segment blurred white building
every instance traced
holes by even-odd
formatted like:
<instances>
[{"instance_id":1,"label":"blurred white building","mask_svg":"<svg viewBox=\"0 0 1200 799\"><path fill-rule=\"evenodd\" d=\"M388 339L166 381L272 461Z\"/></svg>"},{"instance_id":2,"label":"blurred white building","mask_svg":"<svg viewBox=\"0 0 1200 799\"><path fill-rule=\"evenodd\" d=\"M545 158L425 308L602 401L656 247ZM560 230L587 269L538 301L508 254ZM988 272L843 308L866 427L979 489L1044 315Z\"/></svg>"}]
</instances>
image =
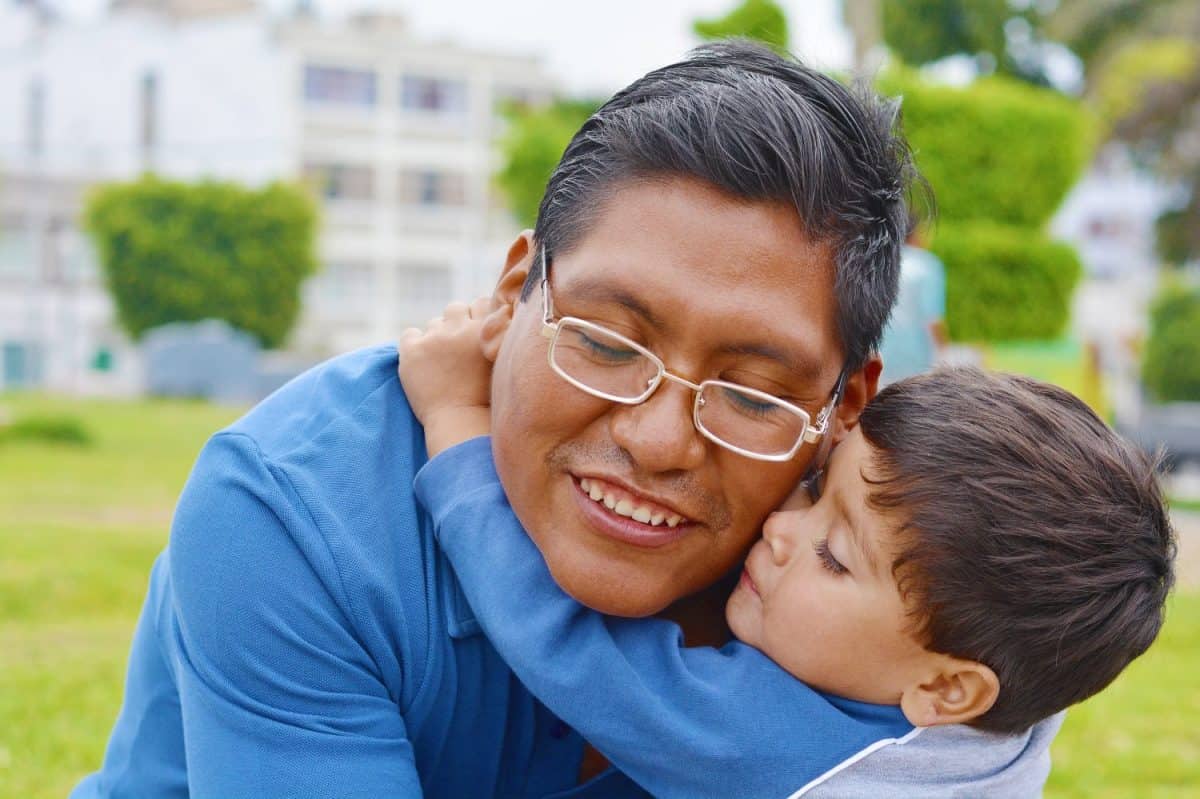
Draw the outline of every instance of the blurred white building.
<instances>
[{"instance_id":1,"label":"blurred white building","mask_svg":"<svg viewBox=\"0 0 1200 799\"><path fill-rule=\"evenodd\" d=\"M1137 415L1141 404L1140 369L1140 344L1146 332L1148 308L1158 286L1160 262L1155 249L1155 219L1178 199L1177 190L1152 174L1136 168L1126 149L1112 144L1098 155L1091 167L1067 196L1051 224L1054 235L1076 246L1086 272L1073 297L1072 334L1088 344L1097 357L1107 396L1119 421L1127 420Z\"/></svg>"},{"instance_id":2,"label":"blurred white building","mask_svg":"<svg viewBox=\"0 0 1200 799\"><path fill-rule=\"evenodd\" d=\"M549 97L552 83L535 58L464 49L448 42L415 40L395 15L361 15L339 22L320 20L301 10L287 18L274 17L249 0L114 0L104 19L83 25L56 21L30 0L0 8L0 388L31 384L66 391L133 391L140 385L136 353L117 330L92 252L77 220L85 190L96 182L131 178L145 170L186 179L211 177L257 184L278 178L306 179L322 197L321 272L304 286L304 315L292 337L292 350L315 357L394 338L404 326L425 321L453 297L468 298L489 289L516 227L492 188L503 102L539 103Z\"/></svg>"},{"instance_id":3,"label":"blurred white building","mask_svg":"<svg viewBox=\"0 0 1200 799\"><path fill-rule=\"evenodd\" d=\"M1074 186L1055 215L1052 225L1053 234L1076 245L1089 277L1101 280L1119 279L1155 273L1160 265L1155 249L1155 220L1176 198L1176 190L1148 172L1136 168L1125 148L1112 144L1099 154L1088 171Z\"/></svg>"}]
</instances>

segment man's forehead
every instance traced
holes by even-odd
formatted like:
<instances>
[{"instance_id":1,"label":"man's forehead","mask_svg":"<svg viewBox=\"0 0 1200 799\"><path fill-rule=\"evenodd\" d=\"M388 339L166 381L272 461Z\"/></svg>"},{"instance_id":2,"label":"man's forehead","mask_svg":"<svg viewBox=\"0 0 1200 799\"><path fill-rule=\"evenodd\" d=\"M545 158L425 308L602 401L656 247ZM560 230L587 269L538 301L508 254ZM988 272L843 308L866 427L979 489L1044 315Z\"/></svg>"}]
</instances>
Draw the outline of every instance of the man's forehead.
<instances>
[{"instance_id":1,"label":"man's forehead","mask_svg":"<svg viewBox=\"0 0 1200 799\"><path fill-rule=\"evenodd\" d=\"M566 250L551 251L550 269L555 287L566 301L618 304L673 340L704 341L709 351L718 344L737 354L762 356L784 362L797 374L818 372L826 375L842 366L834 290L835 270L832 242L811 237L793 205L778 201L744 200L695 179L673 179L650 183L624 184L596 213L584 234Z\"/></svg>"},{"instance_id":2,"label":"man's forehead","mask_svg":"<svg viewBox=\"0 0 1200 799\"><path fill-rule=\"evenodd\" d=\"M815 381L824 374L829 356L821 347L825 337L819 330L820 325L797 308L795 313L778 314L781 297L762 297L762 302L748 312L743 302L725 302L729 295L718 295L701 298L683 293L675 286L651 279L630 280L619 272L574 272L555 287L572 301L594 306L617 306L632 314L659 334L670 335L695 327L705 328L717 354L776 361L802 380Z\"/></svg>"}]
</instances>

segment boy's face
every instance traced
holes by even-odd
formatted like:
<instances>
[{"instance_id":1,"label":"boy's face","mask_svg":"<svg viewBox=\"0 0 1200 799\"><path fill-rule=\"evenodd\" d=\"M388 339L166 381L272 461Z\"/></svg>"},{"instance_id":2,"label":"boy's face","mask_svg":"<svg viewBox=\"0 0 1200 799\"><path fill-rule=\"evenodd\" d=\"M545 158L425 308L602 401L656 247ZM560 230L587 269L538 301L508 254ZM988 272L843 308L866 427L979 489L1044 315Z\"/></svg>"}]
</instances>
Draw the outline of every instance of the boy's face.
<instances>
[{"instance_id":1,"label":"boy's face","mask_svg":"<svg viewBox=\"0 0 1200 799\"><path fill-rule=\"evenodd\" d=\"M908 630L911 623L891 569L894 553L889 541L892 527L886 518L869 507L866 477L872 476L872 449L857 426L831 456L821 497L814 505L796 495L765 522L762 539L751 550L742 576L726 607L728 625L739 639L759 649L792 674L816 689L865 702L897 705L905 688L926 672L935 654L923 648Z\"/></svg>"}]
</instances>

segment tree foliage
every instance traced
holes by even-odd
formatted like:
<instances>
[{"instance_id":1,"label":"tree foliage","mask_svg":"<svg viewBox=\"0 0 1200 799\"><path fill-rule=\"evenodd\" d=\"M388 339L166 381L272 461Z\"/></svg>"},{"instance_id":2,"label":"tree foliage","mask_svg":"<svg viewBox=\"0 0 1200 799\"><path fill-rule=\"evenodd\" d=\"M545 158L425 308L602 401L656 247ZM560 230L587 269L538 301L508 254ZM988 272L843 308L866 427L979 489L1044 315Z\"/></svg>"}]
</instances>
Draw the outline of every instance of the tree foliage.
<instances>
[{"instance_id":1,"label":"tree foliage","mask_svg":"<svg viewBox=\"0 0 1200 799\"><path fill-rule=\"evenodd\" d=\"M136 181L105 185L90 196L85 212L85 224L98 249L107 286L115 302L119 323L132 337L139 338L146 330L171 322L217 318L251 334L269 348L282 344L298 316L300 283L315 270L315 209L311 198L299 188L279 183L255 190L224 182L182 183L147 175Z\"/></svg>"},{"instance_id":2,"label":"tree foliage","mask_svg":"<svg viewBox=\"0 0 1200 799\"><path fill-rule=\"evenodd\" d=\"M1147 388L1156 399L1163 402L1180 401L1200 401L1200 287L1174 283L1165 286L1151 309L1150 330L1142 365L1142 378Z\"/></svg>"},{"instance_id":3,"label":"tree foliage","mask_svg":"<svg viewBox=\"0 0 1200 799\"><path fill-rule=\"evenodd\" d=\"M976 55L986 52L999 62L1003 57L1005 46L1004 23L1015 14L1007 0L882 0L881 19L884 39L890 48L906 63L921 65L957 54Z\"/></svg>"},{"instance_id":4,"label":"tree foliage","mask_svg":"<svg viewBox=\"0 0 1200 799\"><path fill-rule=\"evenodd\" d=\"M535 223L539 206L549 178L571 138L601 103L587 100L558 100L542 108L513 108L508 111L508 128L500 143L505 163L495 178L508 199L509 205L520 224L531 228Z\"/></svg>"},{"instance_id":5,"label":"tree foliage","mask_svg":"<svg viewBox=\"0 0 1200 799\"><path fill-rule=\"evenodd\" d=\"M1044 85L1048 82L1039 52L1041 15L1035 2L1017 6L1009 0L882 0L880 16L883 38L890 49L905 63L922 65L954 55L972 56L983 74L997 73L1011 75L1033 83Z\"/></svg>"},{"instance_id":6,"label":"tree foliage","mask_svg":"<svg viewBox=\"0 0 1200 799\"><path fill-rule=\"evenodd\" d=\"M744 0L740 4L721 17L709 19L699 19L693 22L693 32L703 40L712 40L734 37L755 39L779 51L787 51L789 36L786 14L775 0Z\"/></svg>"}]
</instances>

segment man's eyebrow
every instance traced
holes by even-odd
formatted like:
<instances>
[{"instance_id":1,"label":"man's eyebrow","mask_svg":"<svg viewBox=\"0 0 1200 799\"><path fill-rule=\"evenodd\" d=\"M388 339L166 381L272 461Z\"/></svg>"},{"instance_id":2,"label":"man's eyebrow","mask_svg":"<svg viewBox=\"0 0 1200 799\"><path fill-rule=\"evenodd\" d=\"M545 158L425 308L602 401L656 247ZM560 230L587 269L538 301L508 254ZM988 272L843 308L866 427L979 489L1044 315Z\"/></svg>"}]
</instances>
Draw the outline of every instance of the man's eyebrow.
<instances>
[{"instance_id":1,"label":"man's eyebrow","mask_svg":"<svg viewBox=\"0 0 1200 799\"><path fill-rule=\"evenodd\" d=\"M665 327L664 321L643 301L625 289L600 280L589 278L583 278L565 288L571 298L575 299L619 304L642 318L656 330L662 332Z\"/></svg>"},{"instance_id":2,"label":"man's eyebrow","mask_svg":"<svg viewBox=\"0 0 1200 799\"><path fill-rule=\"evenodd\" d=\"M781 348L770 344L754 342L739 342L721 346L720 351L725 354L764 358L778 362L803 381L813 381L820 377L823 371L823 362L811 353Z\"/></svg>"}]
</instances>

